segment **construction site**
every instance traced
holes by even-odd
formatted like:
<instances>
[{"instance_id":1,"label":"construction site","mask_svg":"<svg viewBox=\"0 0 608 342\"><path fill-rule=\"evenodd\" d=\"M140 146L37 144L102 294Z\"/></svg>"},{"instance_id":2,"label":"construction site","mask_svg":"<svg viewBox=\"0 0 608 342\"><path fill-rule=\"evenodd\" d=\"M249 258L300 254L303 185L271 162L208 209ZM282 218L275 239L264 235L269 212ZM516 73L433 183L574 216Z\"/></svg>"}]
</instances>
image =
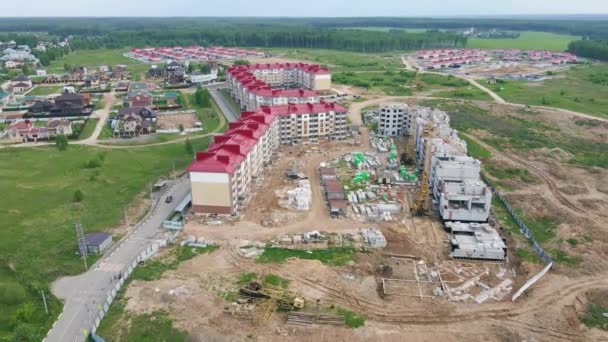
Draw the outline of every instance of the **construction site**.
<instances>
[{"instance_id":1,"label":"construction site","mask_svg":"<svg viewBox=\"0 0 608 342\"><path fill-rule=\"evenodd\" d=\"M127 290L128 310L137 313L148 313L159 310L168 312L178 327L201 340L334 340L413 340L558 341L585 341L589 338L578 330L575 312L581 308L587 288L601 288L607 280L596 273L581 280L567 276L569 270L560 267L513 300L525 284L546 267L544 262L527 263L514 251L526 244L507 232L489 208L495 196L482 174L483 163L467 155L468 145L451 126L449 115L434 108L408 103L401 114L410 118L403 137L378 135L362 126L344 141L292 146L282 146L256 186L239 216L189 215L182 233L218 243L219 250L182 263L176 270L166 272L160 280L132 283ZM518 204L525 199L522 192L508 198ZM385 119L393 120L394 113L385 112ZM591 340L607 340L595 333ZM585 266L577 272L595 272ZM594 257L595 267L602 264Z\"/></svg>"}]
</instances>

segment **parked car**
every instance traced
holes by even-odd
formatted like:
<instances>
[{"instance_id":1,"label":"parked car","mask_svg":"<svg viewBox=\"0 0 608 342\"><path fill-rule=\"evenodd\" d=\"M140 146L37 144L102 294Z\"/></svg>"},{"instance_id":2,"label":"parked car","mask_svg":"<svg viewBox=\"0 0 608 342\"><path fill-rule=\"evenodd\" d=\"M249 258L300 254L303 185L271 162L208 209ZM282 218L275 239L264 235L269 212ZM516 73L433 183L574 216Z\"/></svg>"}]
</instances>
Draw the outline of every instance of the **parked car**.
<instances>
[{"instance_id":1,"label":"parked car","mask_svg":"<svg viewBox=\"0 0 608 342\"><path fill-rule=\"evenodd\" d=\"M173 200L173 196L167 196L165 199L165 203L171 203Z\"/></svg>"}]
</instances>

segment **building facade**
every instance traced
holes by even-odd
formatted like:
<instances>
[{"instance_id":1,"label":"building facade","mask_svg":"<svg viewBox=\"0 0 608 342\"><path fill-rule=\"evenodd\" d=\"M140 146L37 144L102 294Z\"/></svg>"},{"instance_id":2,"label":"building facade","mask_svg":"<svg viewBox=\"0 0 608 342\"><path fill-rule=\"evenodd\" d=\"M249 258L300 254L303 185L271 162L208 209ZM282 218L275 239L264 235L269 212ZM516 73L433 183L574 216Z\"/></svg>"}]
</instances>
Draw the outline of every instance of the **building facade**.
<instances>
[{"instance_id":1,"label":"building facade","mask_svg":"<svg viewBox=\"0 0 608 342\"><path fill-rule=\"evenodd\" d=\"M331 88L331 75L328 70L317 65L298 63L277 63L271 64L236 65L229 68L227 74L227 83L232 96L240 105L243 110L256 110L261 106L284 105L288 103L317 103L321 101L318 93L327 93Z\"/></svg>"},{"instance_id":2,"label":"building facade","mask_svg":"<svg viewBox=\"0 0 608 342\"><path fill-rule=\"evenodd\" d=\"M404 103L384 103L380 105L379 112L378 133L383 136L402 138L405 138L409 133L413 119L413 115L415 111L410 111L410 107Z\"/></svg>"}]
</instances>

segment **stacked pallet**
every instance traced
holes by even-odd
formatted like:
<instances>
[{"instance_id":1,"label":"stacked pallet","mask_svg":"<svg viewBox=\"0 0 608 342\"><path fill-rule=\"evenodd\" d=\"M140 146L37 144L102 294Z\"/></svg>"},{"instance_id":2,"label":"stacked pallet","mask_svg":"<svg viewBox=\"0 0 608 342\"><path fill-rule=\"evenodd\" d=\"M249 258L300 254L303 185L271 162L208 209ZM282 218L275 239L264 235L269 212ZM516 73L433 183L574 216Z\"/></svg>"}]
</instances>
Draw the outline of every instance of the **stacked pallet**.
<instances>
[{"instance_id":1,"label":"stacked pallet","mask_svg":"<svg viewBox=\"0 0 608 342\"><path fill-rule=\"evenodd\" d=\"M294 325L309 325L313 324L332 325L344 325L345 323L344 317L338 316L316 314L300 312L294 312L296 311L288 313L287 318L287 323Z\"/></svg>"}]
</instances>

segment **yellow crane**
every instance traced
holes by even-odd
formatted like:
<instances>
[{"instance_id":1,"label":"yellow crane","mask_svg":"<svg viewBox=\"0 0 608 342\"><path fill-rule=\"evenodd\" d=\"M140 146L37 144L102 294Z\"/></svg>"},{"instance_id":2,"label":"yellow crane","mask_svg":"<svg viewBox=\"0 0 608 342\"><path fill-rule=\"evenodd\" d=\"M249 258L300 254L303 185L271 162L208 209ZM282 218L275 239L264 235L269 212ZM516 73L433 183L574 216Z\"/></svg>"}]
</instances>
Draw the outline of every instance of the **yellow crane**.
<instances>
[{"instance_id":1,"label":"yellow crane","mask_svg":"<svg viewBox=\"0 0 608 342\"><path fill-rule=\"evenodd\" d=\"M425 146L424 157L424 161L420 178L419 179L419 190L418 192L412 208L414 213L418 215L428 215L430 212L429 183L428 171L430 167L430 152L431 148L430 139L432 135L431 133L433 129L432 121L429 120L428 124L425 128L423 134Z\"/></svg>"}]
</instances>

